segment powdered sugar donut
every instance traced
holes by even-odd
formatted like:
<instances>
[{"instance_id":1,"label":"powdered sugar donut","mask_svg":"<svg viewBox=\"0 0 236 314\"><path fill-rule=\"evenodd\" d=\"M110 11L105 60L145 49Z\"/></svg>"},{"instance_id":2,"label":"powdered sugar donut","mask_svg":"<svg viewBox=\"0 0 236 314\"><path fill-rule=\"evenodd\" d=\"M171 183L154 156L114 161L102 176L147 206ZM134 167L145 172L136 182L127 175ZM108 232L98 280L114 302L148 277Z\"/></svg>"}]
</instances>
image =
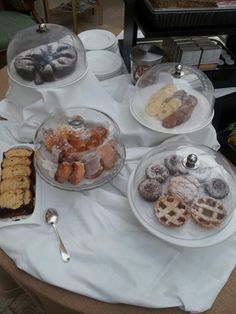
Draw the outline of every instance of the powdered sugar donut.
<instances>
[{"instance_id":1,"label":"powdered sugar donut","mask_svg":"<svg viewBox=\"0 0 236 314\"><path fill-rule=\"evenodd\" d=\"M188 172L188 170L183 166L182 162L184 158L185 157L183 157L179 155L174 154L174 155L169 156L164 159L164 163L166 167L171 175L176 175L187 174Z\"/></svg>"},{"instance_id":2,"label":"powdered sugar donut","mask_svg":"<svg viewBox=\"0 0 236 314\"><path fill-rule=\"evenodd\" d=\"M168 170L165 166L156 164L152 164L146 168L146 174L147 178L151 179L155 179L161 183L162 183L167 179L169 175L169 171Z\"/></svg>"}]
</instances>

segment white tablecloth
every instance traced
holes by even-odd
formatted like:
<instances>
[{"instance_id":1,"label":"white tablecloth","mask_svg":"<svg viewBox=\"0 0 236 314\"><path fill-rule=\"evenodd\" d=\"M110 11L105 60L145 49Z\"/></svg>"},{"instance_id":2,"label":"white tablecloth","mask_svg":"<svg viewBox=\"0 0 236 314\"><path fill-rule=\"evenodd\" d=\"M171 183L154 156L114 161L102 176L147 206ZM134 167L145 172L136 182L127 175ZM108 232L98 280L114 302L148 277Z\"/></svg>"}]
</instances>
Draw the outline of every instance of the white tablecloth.
<instances>
[{"instance_id":1,"label":"white tablecloth","mask_svg":"<svg viewBox=\"0 0 236 314\"><path fill-rule=\"evenodd\" d=\"M120 174L110 183L95 190L79 193L62 191L50 186L39 178L38 182L43 192L37 208L41 214L41 225L27 224L0 228L0 246L15 262L17 266L35 277L52 284L105 302L125 303L150 307L171 307L178 306L188 311L199 312L209 309L228 278L235 265L236 257L236 236L234 235L222 243L206 248L190 248L178 247L158 239L147 231L136 219L127 200L126 189L129 176L142 156L152 147L159 145L165 140L176 141L182 139L219 149L215 131L211 125L202 130L188 135L175 137L157 133L140 125L130 114L128 104L133 88L127 75L101 83L89 72L82 80L66 88L28 90L12 82L7 97L0 104L0 114L8 118L10 122L1 122L0 127L1 135L0 146L3 150L13 143L32 141L36 127L50 112L54 112L60 108L83 106L92 107L102 110L114 118L120 127L127 152L126 162ZM47 207L56 207L59 213L58 229L71 256L71 260L68 264L61 261L55 237L50 227L43 222L43 213Z\"/></svg>"}]
</instances>

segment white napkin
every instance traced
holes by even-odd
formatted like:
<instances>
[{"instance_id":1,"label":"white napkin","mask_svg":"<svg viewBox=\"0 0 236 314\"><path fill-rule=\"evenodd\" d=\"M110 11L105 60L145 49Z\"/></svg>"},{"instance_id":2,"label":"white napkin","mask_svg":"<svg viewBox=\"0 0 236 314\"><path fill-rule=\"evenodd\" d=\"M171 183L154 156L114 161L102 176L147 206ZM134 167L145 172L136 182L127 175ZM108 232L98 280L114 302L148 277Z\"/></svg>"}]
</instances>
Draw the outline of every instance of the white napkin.
<instances>
[{"instance_id":1,"label":"white napkin","mask_svg":"<svg viewBox=\"0 0 236 314\"><path fill-rule=\"evenodd\" d=\"M19 268L44 281L63 288L104 301L118 303L125 303L149 307L167 307L180 306L186 310L199 312L209 309L220 290L224 285L235 265L236 255L235 247L236 239L235 235L222 243L208 248L185 248L172 245L160 240L148 232L137 220L131 210L126 195L127 182L132 170L143 155L153 146L160 144L163 140L178 141L183 139L210 146L215 149L219 148L214 128L210 125L202 130L187 135L172 137L151 131L139 125L131 116L126 103L119 103L114 100L92 74L88 73L84 79L65 90L31 90L29 93L15 84L11 85L7 98L0 103L1 114L11 119L8 123L0 124L0 130L9 145L15 142L8 130L20 141L32 140L34 131L40 120L50 112L66 106L88 106L103 110L116 120L121 129L122 137L127 149L127 158L126 163L120 174L109 184L95 190L79 193L64 191L54 188L39 179L43 195L40 200L41 218L43 222L43 210L49 207L56 207L59 213L58 229L65 244L71 255L71 260L67 265L61 261L55 236L50 227L43 223L39 225L22 225L0 229L0 246L16 263ZM8 146L1 141L0 145Z\"/></svg>"},{"instance_id":2,"label":"white napkin","mask_svg":"<svg viewBox=\"0 0 236 314\"><path fill-rule=\"evenodd\" d=\"M67 265L61 261L55 236L50 227L43 223L39 226L31 225L24 225L0 229L0 246L16 263L18 267L24 270L37 278L54 285L100 300L108 302L132 304L149 307L169 307L178 306L188 311L200 312L209 309L234 268L236 259L236 239L235 235L224 242L215 246L206 248L185 248L172 245L160 240L151 234L137 221L130 208L127 198L117 190L111 193L110 184L98 189L81 193L62 191L51 186L39 179L42 189L41 208L56 207L59 213L58 230L71 256L71 260ZM113 189L122 176L122 182L127 182L130 173L141 156L147 152L149 148L129 148L127 152L127 163L119 176L112 181ZM43 210L41 216L43 221Z\"/></svg>"}]
</instances>

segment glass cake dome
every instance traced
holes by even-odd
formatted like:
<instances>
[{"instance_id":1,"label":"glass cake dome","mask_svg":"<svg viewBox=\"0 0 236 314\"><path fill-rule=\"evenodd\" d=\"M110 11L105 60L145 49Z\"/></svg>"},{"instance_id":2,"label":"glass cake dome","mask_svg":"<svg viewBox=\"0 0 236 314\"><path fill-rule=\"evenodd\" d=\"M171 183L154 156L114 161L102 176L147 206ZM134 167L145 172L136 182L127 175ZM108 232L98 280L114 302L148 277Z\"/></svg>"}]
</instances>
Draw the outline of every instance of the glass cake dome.
<instances>
[{"instance_id":1,"label":"glass cake dome","mask_svg":"<svg viewBox=\"0 0 236 314\"><path fill-rule=\"evenodd\" d=\"M131 100L130 105L130 110L135 119L140 123L148 128L159 132L171 134L183 134L193 132L201 129L209 124L213 118L214 94L214 89L212 83L204 73L198 69L190 66L173 63L163 63L152 67L144 72L135 85L135 91L134 96Z\"/></svg>"},{"instance_id":2,"label":"glass cake dome","mask_svg":"<svg viewBox=\"0 0 236 314\"><path fill-rule=\"evenodd\" d=\"M7 51L7 56L8 72L11 79L20 84L29 87L60 87L68 85L82 78L87 72L88 67L84 47L80 39L68 29L60 25L52 24L39 24L24 29L17 32L9 44Z\"/></svg>"},{"instance_id":3,"label":"glass cake dome","mask_svg":"<svg viewBox=\"0 0 236 314\"><path fill-rule=\"evenodd\" d=\"M146 154L139 163L130 177L128 188L128 198L132 209L135 215L147 230L162 239L177 245L192 247L201 247L215 244L222 241L226 237L230 235L228 228L233 228L233 232L236 232L236 227L234 219L235 215L236 197L235 192L236 180L234 172L230 164L221 153L203 145L196 145L190 142L183 141L172 143L164 143L153 149Z\"/></svg>"},{"instance_id":4,"label":"glass cake dome","mask_svg":"<svg viewBox=\"0 0 236 314\"><path fill-rule=\"evenodd\" d=\"M53 186L66 190L79 191L93 189L98 187L103 184L108 182L117 175L123 166L125 159L125 148L121 141L119 127L113 119L101 111L90 108L78 107L80 108L72 108L50 115L41 125L36 132L34 144L35 154L35 168L39 175L48 183Z\"/></svg>"}]
</instances>

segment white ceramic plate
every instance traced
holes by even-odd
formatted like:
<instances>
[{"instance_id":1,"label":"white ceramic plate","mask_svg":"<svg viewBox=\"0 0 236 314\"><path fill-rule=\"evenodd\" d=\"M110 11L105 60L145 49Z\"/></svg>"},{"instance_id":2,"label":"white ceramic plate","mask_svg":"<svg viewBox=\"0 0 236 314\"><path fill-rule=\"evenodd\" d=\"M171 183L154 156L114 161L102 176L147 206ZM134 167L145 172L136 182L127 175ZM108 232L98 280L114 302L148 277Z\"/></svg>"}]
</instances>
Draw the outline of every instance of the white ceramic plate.
<instances>
[{"instance_id":1,"label":"white ceramic plate","mask_svg":"<svg viewBox=\"0 0 236 314\"><path fill-rule=\"evenodd\" d=\"M159 84L155 84L149 86L145 88L137 88L136 92L130 104L130 111L134 118L141 124L148 128L162 133L173 134L184 134L192 132L197 131L208 125L212 120L214 113L212 111L208 101L201 93L195 90L188 87L183 88L187 93L195 96L199 100L193 111L190 119L180 125L173 128L166 128L162 126L162 122L158 118L150 116L145 112L145 108L150 98L156 91L160 89L163 85Z\"/></svg>"},{"instance_id":2,"label":"white ceramic plate","mask_svg":"<svg viewBox=\"0 0 236 314\"><path fill-rule=\"evenodd\" d=\"M88 51L86 54L89 69L97 76L102 77L110 77L120 71L122 67L122 60L120 56L110 51L102 50L95 50L93 51Z\"/></svg>"},{"instance_id":3,"label":"white ceramic plate","mask_svg":"<svg viewBox=\"0 0 236 314\"><path fill-rule=\"evenodd\" d=\"M178 227L167 227L160 224L154 214L153 206L154 202L147 202L141 199L138 193L137 188L134 184L134 177L135 171L133 171L130 177L128 185L128 199L132 210L134 214L141 224L151 233L157 237L165 241L173 244L178 246L189 247L206 247L214 245L224 241L233 234L236 230L236 211L234 210L220 227L213 229L209 229L202 228L197 225L189 219L184 226Z\"/></svg>"},{"instance_id":4,"label":"white ceramic plate","mask_svg":"<svg viewBox=\"0 0 236 314\"><path fill-rule=\"evenodd\" d=\"M108 31L104 30L96 29L92 29L94 30L90 30L82 32L77 36L81 39L81 40L84 46L85 50L97 50L106 49L112 46L116 42L116 38L114 34Z\"/></svg>"}]
</instances>

